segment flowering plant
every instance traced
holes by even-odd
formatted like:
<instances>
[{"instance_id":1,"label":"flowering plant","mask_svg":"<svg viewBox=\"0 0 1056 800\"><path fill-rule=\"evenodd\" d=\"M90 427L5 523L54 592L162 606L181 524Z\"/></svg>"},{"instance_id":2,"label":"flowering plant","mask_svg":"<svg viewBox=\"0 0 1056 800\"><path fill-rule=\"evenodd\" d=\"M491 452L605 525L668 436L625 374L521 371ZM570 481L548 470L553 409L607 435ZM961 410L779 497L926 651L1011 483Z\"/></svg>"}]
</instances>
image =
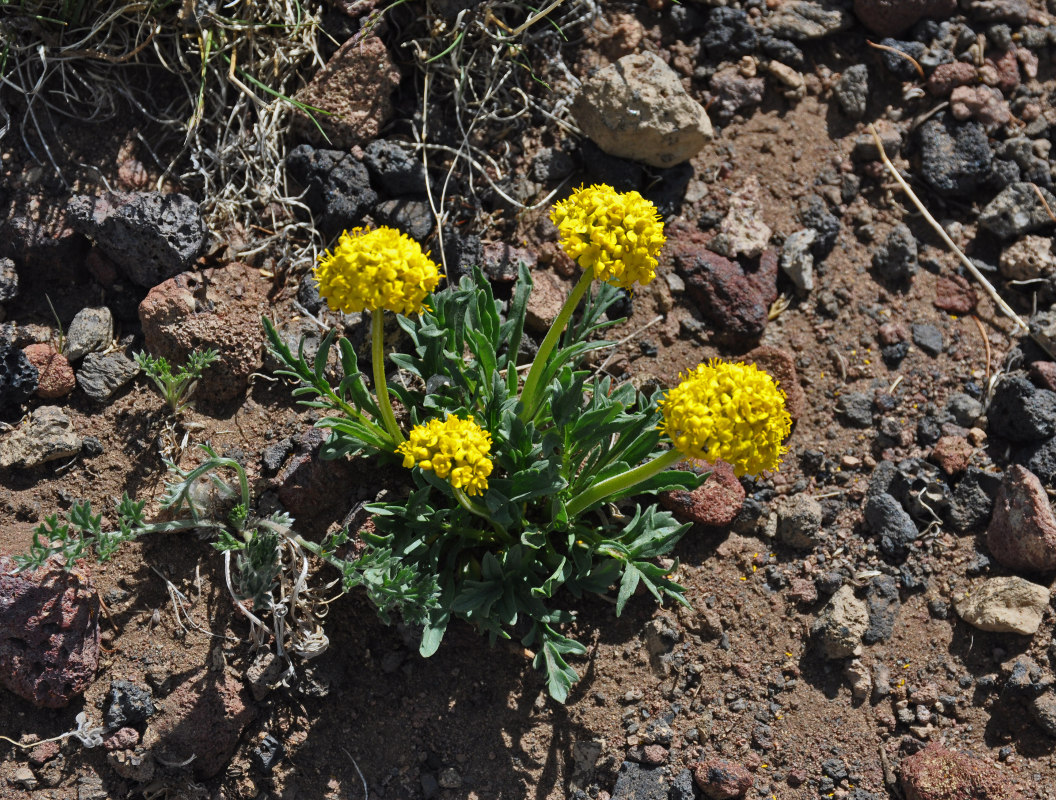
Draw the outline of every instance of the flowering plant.
<instances>
[{"instance_id":1,"label":"flowering plant","mask_svg":"<svg viewBox=\"0 0 1056 800\"><path fill-rule=\"evenodd\" d=\"M617 616L640 585L656 597L684 603L684 589L671 578L674 568L657 564L689 527L652 505L620 509L612 503L671 489L695 489L707 476L671 469L683 457L727 458L741 474L777 468L790 424L779 387L754 367L714 362L691 371L664 399L643 397L631 384L619 385L584 368L584 356L607 345L594 335L613 322L602 319L621 288L652 280L665 236L654 206L636 193L619 193L606 186L591 186L557 205L552 216L564 247L584 273L540 345L522 386L517 366L532 278L524 264L505 310L481 271L429 297L439 271L403 265L400 255L371 260L364 253L339 260L373 235L386 242L396 241L394 232L345 235L334 254L324 256L315 272L323 297L386 295L384 304L355 306L374 311L373 394L367 387L351 343L330 333L310 363L301 350L295 355L268 320L264 321L270 348L282 365L280 373L301 381L296 393L312 395L309 404L328 412L317 424L331 431L326 453L334 457L363 450L402 463L414 485L405 497L369 506L376 530L361 538L415 575L416 592L406 598L406 616L424 622L420 651L425 657L436 651L452 618L465 619L493 639L518 635L546 676L550 695L563 702L577 675L566 659L586 650L567 633L575 615L560 604L560 589L575 597L614 590ZM389 355L408 380L386 384L380 309L399 311L398 323L410 340L410 352ZM353 263L384 264L404 281L398 291L355 285L357 280L380 281L381 273L353 272ZM343 375L336 383L327 377L326 367L335 339L339 345ZM404 425L397 424L387 397L392 394L407 412Z\"/></svg>"}]
</instances>

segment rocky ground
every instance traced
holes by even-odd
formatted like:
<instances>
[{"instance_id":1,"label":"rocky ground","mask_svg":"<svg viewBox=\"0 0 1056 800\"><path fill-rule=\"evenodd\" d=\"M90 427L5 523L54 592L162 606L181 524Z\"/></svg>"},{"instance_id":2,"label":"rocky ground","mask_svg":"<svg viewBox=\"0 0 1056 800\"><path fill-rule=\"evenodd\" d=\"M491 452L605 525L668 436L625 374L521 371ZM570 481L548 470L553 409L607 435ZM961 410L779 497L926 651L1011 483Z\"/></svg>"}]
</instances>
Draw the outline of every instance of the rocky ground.
<instances>
[{"instance_id":1,"label":"rocky ground","mask_svg":"<svg viewBox=\"0 0 1056 800\"><path fill-rule=\"evenodd\" d=\"M555 705L520 647L491 647L469 627L455 626L433 659L419 658L414 630L384 626L356 593L333 601L325 624L331 647L283 685L272 655L252 649L213 548L189 534L160 535L126 546L111 563L17 579L0 560L0 735L34 748L0 742L0 796L42 798L486 798L1027 800L1056 798L1056 649L1051 591L1056 568L1056 398L1052 138L1056 123L1053 9L1036 0L695 3L645 3L607 3L552 50L548 107L580 137L536 110L474 141L510 167L495 189L457 177L448 196L452 223L438 234L426 192L445 177L441 161L429 177L407 146L421 82L401 51L399 18L341 46L303 96L313 104L339 103L328 146L309 123L295 124L287 171L325 238L363 221L398 225L446 256L451 276L481 262L501 298L525 259L536 276L529 331L539 337L572 285L575 268L558 250L544 199L587 181L641 190L661 208L669 234L658 279L627 300L597 367L649 391L710 356L751 359L780 379L796 423L782 470L764 479L738 479L720 465L702 490L663 501L693 527L674 552L692 609L657 608L649 596L635 597L619 620L603 600L580 601L575 635L590 646L568 705ZM145 191L160 174L119 130L59 129L71 163L96 167L67 189L10 134L3 140L0 385L0 552L25 553L35 527L84 499L109 518L126 490L156 515L165 477L162 455L192 466L203 441L245 465L261 508L287 508L307 537L363 522L359 504L401 487L399 473L380 463L320 461L321 438L262 352L261 314L310 346L333 324L361 345L367 333L358 316L334 317L319 300L304 264L251 246L253 230L210 230L184 186ZM142 349L177 360L204 346L220 351L184 416L175 423L131 356ZM910 203L881 163L868 123L930 211L1031 330L1004 313ZM339 42L359 29L370 3L344 3L327 19ZM450 19L474 3L439 3ZM502 195L540 208L517 211Z\"/></svg>"}]
</instances>

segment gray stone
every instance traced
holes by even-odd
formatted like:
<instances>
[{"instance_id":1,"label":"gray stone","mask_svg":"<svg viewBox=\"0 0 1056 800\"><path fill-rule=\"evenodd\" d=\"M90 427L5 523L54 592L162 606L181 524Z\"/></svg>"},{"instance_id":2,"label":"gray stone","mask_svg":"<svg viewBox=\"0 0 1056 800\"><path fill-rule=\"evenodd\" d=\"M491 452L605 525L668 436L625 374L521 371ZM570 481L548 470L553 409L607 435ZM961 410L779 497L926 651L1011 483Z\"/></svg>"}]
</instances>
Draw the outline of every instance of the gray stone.
<instances>
[{"instance_id":1,"label":"gray stone","mask_svg":"<svg viewBox=\"0 0 1056 800\"><path fill-rule=\"evenodd\" d=\"M50 461L74 456L80 451L82 440L73 429L71 420L57 406L41 406L32 412L28 423L16 429L0 440L0 468L31 468Z\"/></svg>"},{"instance_id":2,"label":"gray stone","mask_svg":"<svg viewBox=\"0 0 1056 800\"><path fill-rule=\"evenodd\" d=\"M670 167L689 160L713 137L713 130L704 108L686 92L677 74L652 52L625 56L610 66L600 70L584 82L573 101L571 110L577 123L588 137L609 154L642 162L655 167Z\"/></svg>"},{"instance_id":3,"label":"gray stone","mask_svg":"<svg viewBox=\"0 0 1056 800\"><path fill-rule=\"evenodd\" d=\"M87 775L79 777L77 781L77 800L109 800L109 795L103 784L102 779L96 774Z\"/></svg>"},{"instance_id":4,"label":"gray stone","mask_svg":"<svg viewBox=\"0 0 1056 800\"><path fill-rule=\"evenodd\" d=\"M948 398L947 409L952 415L957 425L967 428L973 425L983 412L983 407L980 401L964 393L955 393Z\"/></svg>"},{"instance_id":5,"label":"gray stone","mask_svg":"<svg viewBox=\"0 0 1056 800\"><path fill-rule=\"evenodd\" d=\"M942 333L936 326L929 324L913 324L911 327L911 332L914 343L924 352L930 355L935 356L942 352L944 346Z\"/></svg>"},{"instance_id":6,"label":"gray stone","mask_svg":"<svg viewBox=\"0 0 1056 800\"><path fill-rule=\"evenodd\" d=\"M1050 209L1056 210L1056 196L1044 188L1038 186L1036 192L1034 183L1018 182L1010 185L985 206L979 216L979 225L1000 238L1005 239L1016 237L1042 229L1052 224L1052 219L1038 195L1039 191Z\"/></svg>"},{"instance_id":7,"label":"gray stone","mask_svg":"<svg viewBox=\"0 0 1056 800\"><path fill-rule=\"evenodd\" d=\"M759 256L766 248L773 231L762 218L762 187L757 176L753 174L746 179L741 187L729 197L727 213L720 224L720 235L725 245L725 255L731 259L742 255L752 259Z\"/></svg>"},{"instance_id":8,"label":"gray stone","mask_svg":"<svg viewBox=\"0 0 1056 800\"><path fill-rule=\"evenodd\" d=\"M821 504L815 499L805 494L795 494L786 498L783 502L776 504L777 520L777 537L783 543L797 549L807 550L814 546L821 528L822 512Z\"/></svg>"},{"instance_id":9,"label":"gray stone","mask_svg":"<svg viewBox=\"0 0 1056 800\"><path fill-rule=\"evenodd\" d=\"M19 280L14 261L9 258L0 258L0 303L7 302L16 298L19 292Z\"/></svg>"},{"instance_id":10,"label":"gray stone","mask_svg":"<svg viewBox=\"0 0 1056 800\"><path fill-rule=\"evenodd\" d=\"M1049 606L1050 593L1048 588L1013 576L989 579L956 601L955 608L959 616L967 623L981 630L1002 633L1014 633L1031 636L1038 631L1045 611Z\"/></svg>"},{"instance_id":11,"label":"gray stone","mask_svg":"<svg viewBox=\"0 0 1056 800\"><path fill-rule=\"evenodd\" d=\"M815 637L825 658L830 660L839 659L860 654L862 637L868 628L869 622L868 610L865 603L855 597L853 587L843 586L833 596L820 613L812 628L812 633Z\"/></svg>"},{"instance_id":12,"label":"gray stone","mask_svg":"<svg viewBox=\"0 0 1056 800\"><path fill-rule=\"evenodd\" d=\"M872 260L873 266L880 278L894 282L903 282L908 280L916 273L918 266L918 250L916 238L905 224L899 223L894 227L885 240L877 249Z\"/></svg>"},{"instance_id":13,"label":"gray stone","mask_svg":"<svg viewBox=\"0 0 1056 800\"><path fill-rule=\"evenodd\" d=\"M87 308L81 309L72 320L66 333L66 340L63 353L69 361L74 362L90 352L103 350L110 345L114 337L113 318L110 308L105 307Z\"/></svg>"},{"instance_id":14,"label":"gray stone","mask_svg":"<svg viewBox=\"0 0 1056 800\"><path fill-rule=\"evenodd\" d=\"M139 366L121 352L104 353L90 353L85 357L77 374L77 383L91 399L100 402L108 402L115 393L131 381L139 372Z\"/></svg>"},{"instance_id":15,"label":"gray stone","mask_svg":"<svg viewBox=\"0 0 1056 800\"><path fill-rule=\"evenodd\" d=\"M999 269L1001 276L1009 280L1029 281L1050 276L1056 269L1056 255L1052 251L1052 237L1028 235L1011 243L1002 251L999 261Z\"/></svg>"},{"instance_id":16,"label":"gray stone","mask_svg":"<svg viewBox=\"0 0 1056 800\"><path fill-rule=\"evenodd\" d=\"M454 767L449 767L442 770L439 775L438 780L440 787L447 789L459 789L462 785L462 777Z\"/></svg>"},{"instance_id":17,"label":"gray stone","mask_svg":"<svg viewBox=\"0 0 1056 800\"><path fill-rule=\"evenodd\" d=\"M856 64L849 67L843 72L834 89L834 94L841 108L845 114L853 119L862 119L866 112L869 93L868 77L868 67L864 64Z\"/></svg>"},{"instance_id":18,"label":"gray stone","mask_svg":"<svg viewBox=\"0 0 1056 800\"><path fill-rule=\"evenodd\" d=\"M836 7L827 8L820 4L799 0L781 5L766 21L771 34L777 38L800 42L820 39L847 28L851 23L850 15L843 9Z\"/></svg>"},{"instance_id":19,"label":"gray stone","mask_svg":"<svg viewBox=\"0 0 1056 800\"><path fill-rule=\"evenodd\" d=\"M1032 707L1033 716L1038 725L1050 736L1056 738L1056 693L1050 691L1035 698Z\"/></svg>"},{"instance_id":20,"label":"gray stone","mask_svg":"<svg viewBox=\"0 0 1056 800\"><path fill-rule=\"evenodd\" d=\"M15 769L8 779L9 783L22 789L29 791L37 788L38 782L36 777L32 770L27 767L23 766Z\"/></svg>"},{"instance_id":21,"label":"gray stone","mask_svg":"<svg viewBox=\"0 0 1056 800\"><path fill-rule=\"evenodd\" d=\"M120 268L132 282L142 287L149 288L191 267L194 260L204 248L208 231L196 202L186 195L151 192L133 193L108 193L99 196L83 195L73 196L68 205L71 222L76 229L95 241L97 247Z\"/></svg>"},{"instance_id":22,"label":"gray stone","mask_svg":"<svg viewBox=\"0 0 1056 800\"><path fill-rule=\"evenodd\" d=\"M1040 311L1032 315L1028 323L1030 335L1045 349L1051 354L1056 354L1056 312L1051 311Z\"/></svg>"},{"instance_id":23,"label":"gray stone","mask_svg":"<svg viewBox=\"0 0 1056 800\"><path fill-rule=\"evenodd\" d=\"M977 467L969 466L953 491L947 514L949 523L954 530L962 533L981 526L989 519L993 508L994 498L1001 478L999 474L987 473Z\"/></svg>"}]
</instances>

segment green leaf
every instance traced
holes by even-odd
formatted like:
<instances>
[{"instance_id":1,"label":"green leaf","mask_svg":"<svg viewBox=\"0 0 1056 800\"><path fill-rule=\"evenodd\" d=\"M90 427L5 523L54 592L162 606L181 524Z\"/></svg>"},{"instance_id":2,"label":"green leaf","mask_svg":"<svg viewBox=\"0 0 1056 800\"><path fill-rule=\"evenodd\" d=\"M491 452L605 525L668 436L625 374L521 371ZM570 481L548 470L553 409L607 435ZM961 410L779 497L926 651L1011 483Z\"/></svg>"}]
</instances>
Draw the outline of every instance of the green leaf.
<instances>
[{"instance_id":1,"label":"green leaf","mask_svg":"<svg viewBox=\"0 0 1056 800\"><path fill-rule=\"evenodd\" d=\"M450 611L438 611L428 617L422 635L419 652L422 657L428 658L436 652L440 645L450 619Z\"/></svg>"},{"instance_id":2,"label":"green leaf","mask_svg":"<svg viewBox=\"0 0 1056 800\"><path fill-rule=\"evenodd\" d=\"M616 605L616 616L620 616L627 602L637 588L642 574L632 562L627 562L625 566L623 575L620 584Z\"/></svg>"}]
</instances>

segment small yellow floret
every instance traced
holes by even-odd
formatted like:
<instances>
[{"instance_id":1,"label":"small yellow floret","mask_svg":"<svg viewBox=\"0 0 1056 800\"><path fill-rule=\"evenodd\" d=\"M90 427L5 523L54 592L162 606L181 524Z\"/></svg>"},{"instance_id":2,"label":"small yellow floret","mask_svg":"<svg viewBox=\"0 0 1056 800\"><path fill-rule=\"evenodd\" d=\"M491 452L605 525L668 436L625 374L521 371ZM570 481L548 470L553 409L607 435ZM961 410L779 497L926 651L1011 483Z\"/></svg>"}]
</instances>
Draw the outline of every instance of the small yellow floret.
<instances>
[{"instance_id":1,"label":"small yellow floret","mask_svg":"<svg viewBox=\"0 0 1056 800\"><path fill-rule=\"evenodd\" d=\"M791 419L785 407L785 395L770 376L753 365L725 362L714 359L679 377L679 385L670 390L660 403L663 419L659 428L667 433L676 448L687 456L711 462L720 459L730 464L738 476L774 469L781 463L781 455L788 450L782 444L791 430Z\"/></svg>"},{"instance_id":2,"label":"small yellow floret","mask_svg":"<svg viewBox=\"0 0 1056 800\"><path fill-rule=\"evenodd\" d=\"M621 193L606 184L577 189L570 197L554 205L550 218L557 228L563 249L575 260L584 271L592 269L597 280L610 281L621 288L628 289L636 283L645 285L654 279L658 253L665 243L663 222L654 204L635 191Z\"/></svg>"},{"instance_id":3,"label":"small yellow floret","mask_svg":"<svg viewBox=\"0 0 1056 800\"><path fill-rule=\"evenodd\" d=\"M492 440L490 434L470 418L462 419L453 415L444 420L434 419L414 427L409 433L408 440L397 448L397 452L404 456L403 467L410 468L416 465L425 470L431 470L440 478L448 480L453 487L464 489L467 495L474 496L484 492L488 485L487 479L493 468L493 463L489 458Z\"/></svg>"},{"instance_id":4,"label":"small yellow floret","mask_svg":"<svg viewBox=\"0 0 1056 800\"><path fill-rule=\"evenodd\" d=\"M441 275L437 266L413 239L393 228L380 227L376 229L358 228L342 233L333 252L327 251L319 257L314 273L321 295L333 310L346 313L386 309L407 315L422 312L427 295L437 287Z\"/></svg>"}]
</instances>

